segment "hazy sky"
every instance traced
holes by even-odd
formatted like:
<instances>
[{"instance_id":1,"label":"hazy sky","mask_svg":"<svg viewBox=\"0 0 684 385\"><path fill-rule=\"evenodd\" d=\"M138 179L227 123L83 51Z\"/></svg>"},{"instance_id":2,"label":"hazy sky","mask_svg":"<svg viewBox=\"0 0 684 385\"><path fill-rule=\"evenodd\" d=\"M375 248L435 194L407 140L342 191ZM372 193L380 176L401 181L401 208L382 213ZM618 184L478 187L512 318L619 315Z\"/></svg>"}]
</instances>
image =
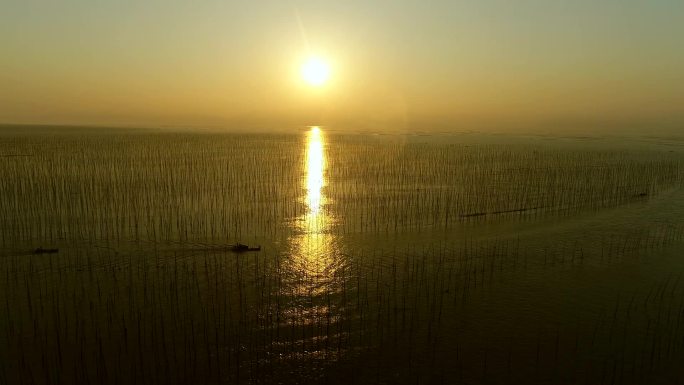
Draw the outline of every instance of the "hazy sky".
<instances>
[{"instance_id":1,"label":"hazy sky","mask_svg":"<svg viewBox=\"0 0 684 385\"><path fill-rule=\"evenodd\" d=\"M483 127L520 130L529 127L684 127L684 0L461 1L193 1L3 0L0 6L0 122L248 128L291 127L310 124L381 129L464 129ZM301 61L311 53L327 58L333 70L330 82L318 90L303 84L298 73Z\"/></svg>"}]
</instances>

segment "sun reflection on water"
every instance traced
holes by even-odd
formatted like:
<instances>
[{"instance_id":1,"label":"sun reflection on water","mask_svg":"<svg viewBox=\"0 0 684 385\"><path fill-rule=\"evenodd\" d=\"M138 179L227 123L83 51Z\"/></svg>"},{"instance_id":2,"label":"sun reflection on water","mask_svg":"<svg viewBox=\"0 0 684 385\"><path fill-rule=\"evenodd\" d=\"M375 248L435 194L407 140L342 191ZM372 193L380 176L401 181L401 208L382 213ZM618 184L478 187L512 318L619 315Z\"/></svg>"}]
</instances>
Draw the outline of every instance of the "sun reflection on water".
<instances>
[{"instance_id":1,"label":"sun reflection on water","mask_svg":"<svg viewBox=\"0 0 684 385\"><path fill-rule=\"evenodd\" d=\"M306 192L303 198L306 205L306 212L297 222L297 230L291 241L291 261L294 275L299 278L295 290L298 294L319 295L332 290L335 267L335 255L334 238L329 228L331 224L330 217L325 208L326 200L324 193L326 182L325 136L320 127L313 127L306 133L304 188Z\"/></svg>"},{"instance_id":2,"label":"sun reflection on water","mask_svg":"<svg viewBox=\"0 0 684 385\"><path fill-rule=\"evenodd\" d=\"M324 155L322 134L319 127L312 127L308 134L307 140L306 173L307 171L306 182L307 193L306 200L308 208L307 216L317 220L320 212L322 201L322 191L324 184L325 159ZM317 230L318 226L312 229L311 226L307 226L309 231ZM312 225L317 223L309 223Z\"/></svg>"}]
</instances>

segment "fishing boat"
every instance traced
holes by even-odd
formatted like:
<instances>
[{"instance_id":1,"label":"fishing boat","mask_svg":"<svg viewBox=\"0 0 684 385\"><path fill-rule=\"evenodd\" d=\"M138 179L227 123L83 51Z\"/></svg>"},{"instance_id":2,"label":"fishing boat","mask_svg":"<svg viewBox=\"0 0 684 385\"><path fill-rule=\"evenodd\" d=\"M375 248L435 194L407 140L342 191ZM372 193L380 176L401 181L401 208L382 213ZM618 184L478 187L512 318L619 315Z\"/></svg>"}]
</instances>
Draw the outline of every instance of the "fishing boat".
<instances>
[{"instance_id":1,"label":"fishing boat","mask_svg":"<svg viewBox=\"0 0 684 385\"><path fill-rule=\"evenodd\" d=\"M55 248L49 249L51 248L44 248L40 247L34 250L34 254L51 254L58 253L59 251L59 249Z\"/></svg>"},{"instance_id":2,"label":"fishing boat","mask_svg":"<svg viewBox=\"0 0 684 385\"><path fill-rule=\"evenodd\" d=\"M261 246L254 247L250 247L247 245L239 243L235 243L237 244L231 246L230 249L231 251L236 252L260 251L261 250Z\"/></svg>"}]
</instances>

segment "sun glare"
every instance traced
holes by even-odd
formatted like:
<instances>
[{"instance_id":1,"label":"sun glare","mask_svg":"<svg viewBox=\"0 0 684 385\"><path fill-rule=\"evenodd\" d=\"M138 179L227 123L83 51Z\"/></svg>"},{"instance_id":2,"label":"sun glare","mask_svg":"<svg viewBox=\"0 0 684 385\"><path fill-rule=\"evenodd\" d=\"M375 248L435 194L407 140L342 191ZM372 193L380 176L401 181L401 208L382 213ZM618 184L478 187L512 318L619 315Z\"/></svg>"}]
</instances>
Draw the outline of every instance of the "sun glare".
<instances>
[{"instance_id":1,"label":"sun glare","mask_svg":"<svg viewBox=\"0 0 684 385\"><path fill-rule=\"evenodd\" d=\"M330 70L329 66L323 59L316 57L311 57L303 63L301 70L301 75L303 80L307 83L312 86L321 86L325 84L328 79L330 75Z\"/></svg>"}]
</instances>

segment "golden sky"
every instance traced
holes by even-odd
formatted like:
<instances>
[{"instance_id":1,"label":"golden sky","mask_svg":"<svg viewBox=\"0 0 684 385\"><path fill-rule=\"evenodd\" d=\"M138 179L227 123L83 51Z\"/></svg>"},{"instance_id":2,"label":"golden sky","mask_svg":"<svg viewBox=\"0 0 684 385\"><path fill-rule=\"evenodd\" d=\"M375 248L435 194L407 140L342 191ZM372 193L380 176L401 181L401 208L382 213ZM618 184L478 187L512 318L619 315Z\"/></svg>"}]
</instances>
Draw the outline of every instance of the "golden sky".
<instances>
[{"instance_id":1,"label":"golden sky","mask_svg":"<svg viewBox=\"0 0 684 385\"><path fill-rule=\"evenodd\" d=\"M312 125L387 130L437 130L483 128L518 130L533 127L683 127L684 108L684 2L664 0L642 1L513 1L499 0L465 1L199 1L62 1L4 0L0 14L0 123L27 123L275 129ZM301 80L300 67L310 54L325 58L330 67L330 78L322 87L312 87Z\"/></svg>"}]
</instances>

